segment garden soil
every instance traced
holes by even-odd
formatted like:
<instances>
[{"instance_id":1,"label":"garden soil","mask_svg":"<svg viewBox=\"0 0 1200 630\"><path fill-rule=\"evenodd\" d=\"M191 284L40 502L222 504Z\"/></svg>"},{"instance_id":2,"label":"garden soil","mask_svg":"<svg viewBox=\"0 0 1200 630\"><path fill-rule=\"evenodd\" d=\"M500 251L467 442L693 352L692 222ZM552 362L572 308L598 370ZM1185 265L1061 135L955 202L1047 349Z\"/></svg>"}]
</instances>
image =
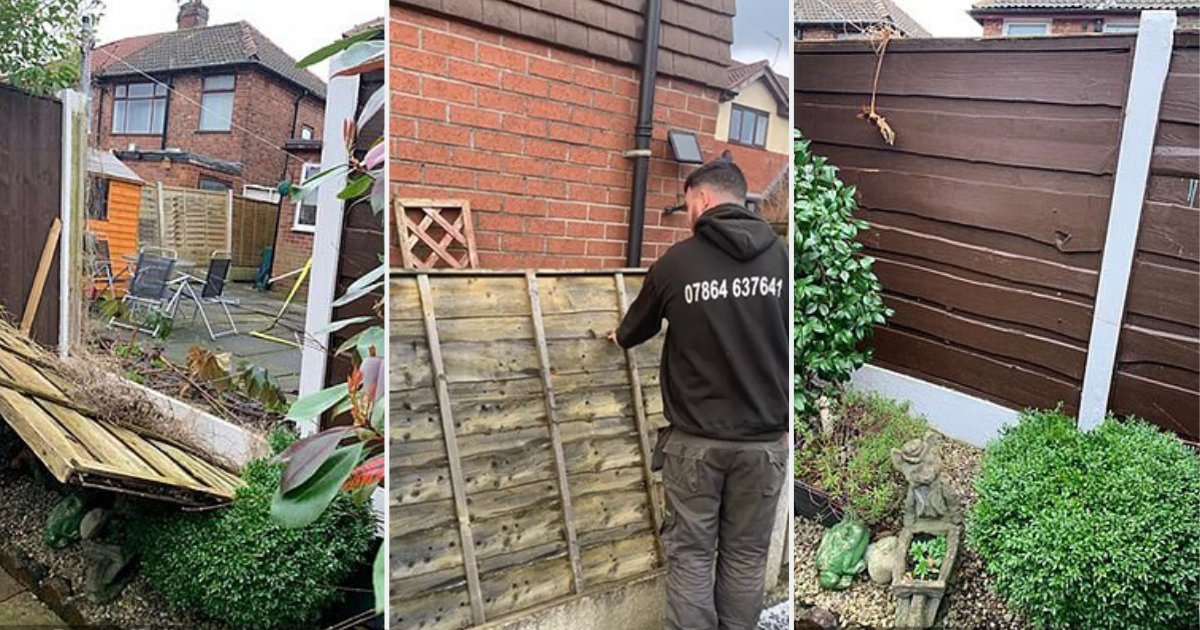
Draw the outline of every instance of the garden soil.
<instances>
[{"instance_id":1,"label":"garden soil","mask_svg":"<svg viewBox=\"0 0 1200 630\"><path fill-rule=\"evenodd\" d=\"M818 546L825 531L822 525L797 517L795 531L795 592L798 618L804 618L804 611L816 606L831 611L839 618L842 627L852 627L856 624L872 628L892 628L895 614L895 601L888 586L877 585L870 580L865 571L856 577L850 587L843 591L825 591L819 587L815 559ZM1023 630L1029 627L1018 615L1008 610L1002 599L991 590L991 577L984 571L982 558L967 544L961 548L950 591L943 604L944 616L940 623L949 628L968 628L984 630ZM965 510L974 504L976 498L972 484L978 472L982 450L945 437L940 448L944 473L962 501ZM874 531L873 540L895 532Z\"/></svg>"},{"instance_id":2,"label":"garden soil","mask_svg":"<svg viewBox=\"0 0 1200 630\"><path fill-rule=\"evenodd\" d=\"M42 537L49 513L62 497L58 493L39 484L27 471L3 470L0 474L0 504L6 507L0 513L0 544L29 556L49 569L50 577L59 577L70 585L72 593L70 602L90 623L125 628L140 628L206 630L228 630L225 626L198 619L186 613L172 610L144 577L138 575L129 583L119 597L104 605L95 604L82 594L84 559L78 542L64 549L52 549L43 543Z\"/></svg>"}]
</instances>

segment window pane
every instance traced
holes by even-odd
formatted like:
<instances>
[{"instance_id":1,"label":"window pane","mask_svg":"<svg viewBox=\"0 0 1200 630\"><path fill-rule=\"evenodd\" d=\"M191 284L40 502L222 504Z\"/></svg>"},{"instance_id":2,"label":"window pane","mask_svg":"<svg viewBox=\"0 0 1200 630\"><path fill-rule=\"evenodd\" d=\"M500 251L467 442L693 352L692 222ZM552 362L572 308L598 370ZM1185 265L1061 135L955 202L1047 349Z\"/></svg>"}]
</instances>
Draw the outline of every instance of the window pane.
<instances>
[{"instance_id":1,"label":"window pane","mask_svg":"<svg viewBox=\"0 0 1200 630\"><path fill-rule=\"evenodd\" d=\"M155 99L153 102L152 131L155 133L162 133L165 121L166 99Z\"/></svg>"},{"instance_id":2,"label":"window pane","mask_svg":"<svg viewBox=\"0 0 1200 630\"><path fill-rule=\"evenodd\" d=\"M127 102L126 133L151 133L152 106L152 101L146 100L133 100Z\"/></svg>"},{"instance_id":3,"label":"window pane","mask_svg":"<svg viewBox=\"0 0 1200 630\"><path fill-rule=\"evenodd\" d=\"M115 94L117 98L124 98L126 95L126 85L117 85Z\"/></svg>"},{"instance_id":4,"label":"window pane","mask_svg":"<svg viewBox=\"0 0 1200 630\"><path fill-rule=\"evenodd\" d=\"M302 183L321 172L321 168L319 164L305 164L303 169L302 178Z\"/></svg>"},{"instance_id":5,"label":"window pane","mask_svg":"<svg viewBox=\"0 0 1200 630\"><path fill-rule=\"evenodd\" d=\"M731 118L729 130L729 137L731 140L735 140L739 137L742 118L742 110L736 107L732 107Z\"/></svg>"},{"instance_id":6,"label":"window pane","mask_svg":"<svg viewBox=\"0 0 1200 630\"><path fill-rule=\"evenodd\" d=\"M767 117L759 114L756 118L756 122L754 144L758 146L765 146L768 121Z\"/></svg>"},{"instance_id":7,"label":"window pane","mask_svg":"<svg viewBox=\"0 0 1200 630\"><path fill-rule=\"evenodd\" d=\"M741 132L739 137L739 141L744 144L752 144L754 133L754 115L748 111L743 113Z\"/></svg>"},{"instance_id":8,"label":"window pane","mask_svg":"<svg viewBox=\"0 0 1200 630\"><path fill-rule=\"evenodd\" d=\"M1108 33L1128 33L1137 32L1139 26L1135 23L1106 23L1103 28L1103 32Z\"/></svg>"},{"instance_id":9,"label":"window pane","mask_svg":"<svg viewBox=\"0 0 1200 630\"><path fill-rule=\"evenodd\" d=\"M154 96L154 84L150 83L140 83L138 84L132 84L128 86L128 95L132 98L146 98Z\"/></svg>"},{"instance_id":10,"label":"window pane","mask_svg":"<svg viewBox=\"0 0 1200 630\"><path fill-rule=\"evenodd\" d=\"M311 227L315 226L317 206L306 202L300 205L296 220L296 225L301 226L307 226Z\"/></svg>"},{"instance_id":11,"label":"window pane","mask_svg":"<svg viewBox=\"0 0 1200 630\"><path fill-rule=\"evenodd\" d=\"M1005 25L1005 34L1015 36L1046 35L1049 31L1049 25L1044 23L1011 23Z\"/></svg>"},{"instance_id":12,"label":"window pane","mask_svg":"<svg viewBox=\"0 0 1200 630\"><path fill-rule=\"evenodd\" d=\"M205 78L203 89L206 91L234 90L234 75L219 75L217 76L210 76Z\"/></svg>"},{"instance_id":13,"label":"window pane","mask_svg":"<svg viewBox=\"0 0 1200 630\"><path fill-rule=\"evenodd\" d=\"M217 130L224 131L230 129L233 106L233 93L227 92L223 93L207 93L203 95L199 129L204 130Z\"/></svg>"},{"instance_id":14,"label":"window pane","mask_svg":"<svg viewBox=\"0 0 1200 630\"><path fill-rule=\"evenodd\" d=\"M199 188L203 190L218 191L228 191L232 186L227 182L222 181L205 177L201 177L199 181Z\"/></svg>"},{"instance_id":15,"label":"window pane","mask_svg":"<svg viewBox=\"0 0 1200 630\"><path fill-rule=\"evenodd\" d=\"M167 93L167 86L162 84L155 84L155 96L165 96Z\"/></svg>"},{"instance_id":16,"label":"window pane","mask_svg":"<svg viewBox=\"0 0 1200 630\"><path fill-rule=\"evenodd\" d=\"M114 101L113 120L113 133L125 133L125 125L126 103L125 101Z\"/></svg>"}]
</instances>

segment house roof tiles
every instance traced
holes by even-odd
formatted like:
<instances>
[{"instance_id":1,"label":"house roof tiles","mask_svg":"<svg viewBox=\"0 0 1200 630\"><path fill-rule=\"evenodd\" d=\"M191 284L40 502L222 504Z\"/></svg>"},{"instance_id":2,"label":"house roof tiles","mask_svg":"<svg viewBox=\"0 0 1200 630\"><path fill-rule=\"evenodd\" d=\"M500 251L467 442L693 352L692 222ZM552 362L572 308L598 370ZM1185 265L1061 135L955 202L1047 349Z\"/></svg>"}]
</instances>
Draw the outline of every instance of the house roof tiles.
<instances>
[{"instance_id":1,"label":"house roof tiles","mask_svg":"<svg viewBox=\"0 0 1200 630\"><path fill-rule=\"evenodd\" d=\"M795 23L806 24L852 24L863 27L879 24L892 24L906 37L932 37L930 33L891 0L794 0Z\"/></svg>"}]
</instances>

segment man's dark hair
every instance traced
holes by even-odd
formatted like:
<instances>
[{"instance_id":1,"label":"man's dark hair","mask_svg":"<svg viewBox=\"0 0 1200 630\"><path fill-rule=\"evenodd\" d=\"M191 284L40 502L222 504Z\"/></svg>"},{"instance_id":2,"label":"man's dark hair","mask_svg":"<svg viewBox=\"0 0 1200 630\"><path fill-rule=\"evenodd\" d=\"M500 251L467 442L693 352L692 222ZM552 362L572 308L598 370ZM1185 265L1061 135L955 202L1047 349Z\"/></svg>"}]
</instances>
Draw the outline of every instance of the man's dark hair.
<instances>
[{"instance_id":1,"label":"man's dark hair","mask_svg":"<svg viewBox=\"0 0 1200 630\"><path fill-rule=\"evenodd\" d=\"M685 193L693 187L705 185L725 192L738 200L745 200L747 192L747 184L744 176L739 167L727 159L722 158L710 162L698 168L687 177L684 186Z\"/></svg>"}]
</instances>

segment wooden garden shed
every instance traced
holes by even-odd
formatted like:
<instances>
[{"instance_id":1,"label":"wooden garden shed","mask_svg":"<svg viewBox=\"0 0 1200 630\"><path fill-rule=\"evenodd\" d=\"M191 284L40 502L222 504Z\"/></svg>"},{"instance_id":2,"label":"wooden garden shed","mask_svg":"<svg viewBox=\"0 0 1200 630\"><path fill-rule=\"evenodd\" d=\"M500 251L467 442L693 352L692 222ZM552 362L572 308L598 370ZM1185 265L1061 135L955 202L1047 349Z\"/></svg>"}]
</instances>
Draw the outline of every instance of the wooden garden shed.
<instances>
[{"instance_id":1,"label":"wooden garden shed","mask_svg":"<svg viewBox=\"0 0 1200 630\"><path fill-rule=\"evenodd\" d=\"M89 192L87 202L88 230L107 240L109 244L111 258L118 270L124 266L123 256L136 254L138 250L138 224L142 190L145 181L110 152L91 149L88 155Z\"/></svg>"}]
</instances>

